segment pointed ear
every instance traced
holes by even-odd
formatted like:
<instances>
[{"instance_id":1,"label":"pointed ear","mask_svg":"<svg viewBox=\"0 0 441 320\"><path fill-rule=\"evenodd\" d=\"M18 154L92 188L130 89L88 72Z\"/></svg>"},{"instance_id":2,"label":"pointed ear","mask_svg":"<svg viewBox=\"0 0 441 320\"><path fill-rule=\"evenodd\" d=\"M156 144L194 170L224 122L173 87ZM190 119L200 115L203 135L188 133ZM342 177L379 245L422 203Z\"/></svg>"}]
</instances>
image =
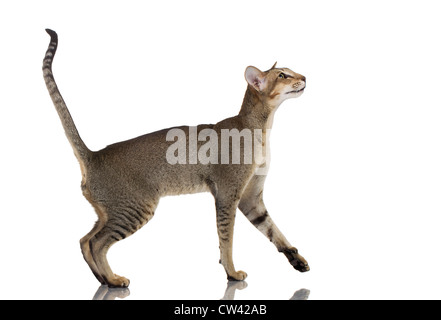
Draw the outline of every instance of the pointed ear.
<instances>
[{"instance_id":1,"label":"pointed ear","mask_svg":"<svg viewBox=\"0 0 441 320\"><path fill-rule=\"evenodd\" d=\"M270 70L274 69L276 67L277 61L276 61L273 66L272 66Z\"/></svg>"},{"instance_id":2,"label":"pointed ear","mask_svg":"<svg viewBox=\"0 0 441 320\"><path fill-rule=\"evenodd\" d=\"M252 66L248 66L250 67L247 67L245 73L245 77L249 85L251 85L255 90L260 91L264 90L265 86L266 86L265 75L258 69Z\"/></svg>"}]
</instances>

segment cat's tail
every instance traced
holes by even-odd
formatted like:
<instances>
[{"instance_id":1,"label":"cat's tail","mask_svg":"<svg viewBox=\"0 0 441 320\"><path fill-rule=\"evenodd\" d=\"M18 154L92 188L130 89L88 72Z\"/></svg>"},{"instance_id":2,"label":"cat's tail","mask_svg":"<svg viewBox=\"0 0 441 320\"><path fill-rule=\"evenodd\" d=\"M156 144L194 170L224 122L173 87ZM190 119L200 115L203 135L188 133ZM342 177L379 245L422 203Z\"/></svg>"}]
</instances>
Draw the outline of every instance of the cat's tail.
<instances>
[{"instance_id":1,"label":"cat's tail","mask_svg":"<svg viewBox=\"0 0 441 320\"><path fill-rule=\"evenodd\" d=\"M58 37L56 32L46 28L46 32L50 35L51 39L43 62L43 73L45 82L50 95L60 118L65 131L65 133L73 149L76 156L81 163L89 162L90 156L92 152L89 150L81 138L77 130L72 118L62 97L59 91L52 72L52 63L58 44Z\"/></svg>"}]
</instances>

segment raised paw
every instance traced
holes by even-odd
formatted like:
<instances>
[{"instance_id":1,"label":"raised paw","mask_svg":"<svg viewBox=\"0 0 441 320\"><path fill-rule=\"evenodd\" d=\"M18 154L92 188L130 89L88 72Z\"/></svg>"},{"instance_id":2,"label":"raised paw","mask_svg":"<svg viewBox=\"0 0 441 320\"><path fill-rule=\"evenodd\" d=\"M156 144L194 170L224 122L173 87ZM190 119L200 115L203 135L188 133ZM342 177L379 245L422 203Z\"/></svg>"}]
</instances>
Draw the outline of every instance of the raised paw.
<instances>
[{"instance_id":1,"label":"raised paw","mask_svg":"<svg viewBox=\"0 0 441 320\"><path fill-rule=\"evenodd\" d=\"M243 271L238 271L227 275L227 279L230 281L240 281L245 280L246 276L247 278L247 273Z\"/></svg>"},{"instance_id":2,"label":"raised paw","mask_svg":"<svg viewBox=\"0 0 441 320\"><path fill-rule=\"evenodd\" d=\"M282 250L282 251L285 255L289 261L292 266L297 270L301 272L306 272L310 270L309 266L306 260L299 254L297 249L293 247Z\"/></svg>"},{"instance_id":3,"label":"raised paw","mask_svg":"<svg viewBox=\"0 0 441 320\"><path fill-rule=\"evenodd\" d=\"M130 280L126 278L115 274L113 279L107 279L107 284L109 288L115 288L128 287L130 283Z\"/></svg>"}]
</instances>

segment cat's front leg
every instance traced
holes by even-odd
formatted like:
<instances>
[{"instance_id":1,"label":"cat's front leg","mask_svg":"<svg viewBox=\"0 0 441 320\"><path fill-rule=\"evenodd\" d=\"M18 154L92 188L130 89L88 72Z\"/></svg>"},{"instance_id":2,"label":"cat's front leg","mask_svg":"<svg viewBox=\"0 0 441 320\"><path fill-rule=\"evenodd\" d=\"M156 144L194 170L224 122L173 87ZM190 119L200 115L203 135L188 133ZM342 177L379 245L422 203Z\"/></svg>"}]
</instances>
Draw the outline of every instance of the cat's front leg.
<instances>
[{"instance_id":1,"label":"cat's front leg","mask_svg":"<svg viewBox=\"0 0 441 320\"><path fill-rule=\"evenodd\" d=\"M297 249L291 245L273 221L268 212L263 200L263 186L265 178L264 176L255 176L248 185L247 188L243 194L239 204L239 208L251 223L275 245L279 252L284 253L291 265L297 270L301 272L305 272L311 270L306 260L299 254Z\"/></svg>"},{"instance_id":2,"label":"cat's front leg","mask_svg":"<svg viewBox=\"0 0 441 320\"><path fill-rule=\"evenodd\" d=\"M247 276L246 272L242 271L236 271L234 265L232 255L233 236L235 216L237 205L237 201L223 201L216 199L216 217L220 248L220 255L221 253L220 262L226 271L228 280L239 281L244 280Z\"/></svg>"}]
</instances>

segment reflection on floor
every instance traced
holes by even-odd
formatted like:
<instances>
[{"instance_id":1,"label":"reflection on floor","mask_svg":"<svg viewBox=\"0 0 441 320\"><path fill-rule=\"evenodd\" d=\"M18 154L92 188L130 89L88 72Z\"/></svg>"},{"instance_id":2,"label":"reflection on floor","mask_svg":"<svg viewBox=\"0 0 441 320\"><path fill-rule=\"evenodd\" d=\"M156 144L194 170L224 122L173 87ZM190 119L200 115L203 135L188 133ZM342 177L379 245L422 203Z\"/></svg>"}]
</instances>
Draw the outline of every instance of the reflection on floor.
<instances>
[{"instance_id":1,"label":"reflection on floor","mask_svg":"<svg viewBox=\"0 0 441 320\"><path fill-rule=\"evenodd\" d=\"M297 290L289 300L307 300L309 298L310 290L306 289L299 289L301 290Z\"/></svg>"},{"instance_id":2,"label":"reflection on floor","mask_svg":"<svg viewBox=\"0 0 441 320\"><path fill-rule=\"evenodd\" d=\"M241 290L245 289L248 285L246 281L228 281L226 289L224 295L224 297L219 300L234 300L234 298L236 290Z\"/></svg>"},{"instance_id":3,"label":"reflection on floor","mask_svg":"<svg viewBox=\"0 0 441 320\"><path fill-rule=\"evenodd\" d=\"M96 292L92 299L93 300L115 300L115 298L123 299L130 295L130 290L127 288L110 288L106 285L101 285Z\"/></svg>"},{"instance_id":4,"label":"reflection on floor","mask_svg":"<svg viewBox=\"0 0 441 320\"><path fill-rule=\"evenodd\" d=\"M130 290L127 288L110 288L106 285L101 285L96 292L92 300L115 300L115 298L123 299L130 295ZM236 290L241 290L245 289L248 285L246 281L228 281L226 289L223 298L220 300L234 300ZM289 300L307 300L311 291L307 289L301 289L297 290Z\"/></svg>"}]
</instances>

